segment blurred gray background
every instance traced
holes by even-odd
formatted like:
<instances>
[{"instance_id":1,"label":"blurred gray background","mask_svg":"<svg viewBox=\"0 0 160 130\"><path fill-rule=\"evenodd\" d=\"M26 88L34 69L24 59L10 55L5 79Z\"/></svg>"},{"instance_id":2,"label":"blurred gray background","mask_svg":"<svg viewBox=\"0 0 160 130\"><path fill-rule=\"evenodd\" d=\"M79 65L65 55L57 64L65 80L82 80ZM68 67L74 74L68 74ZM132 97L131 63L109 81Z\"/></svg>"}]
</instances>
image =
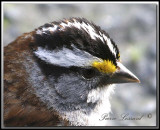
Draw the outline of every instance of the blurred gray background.
<instances>
[{"instance_id":1,"label":"blurred gray background","mask_svg":"<svg viewBox=\"0 0 160 130\"><path fill-rule=\"evenodd\" d=\"M5 46L12 41L18 36L25 32L29 32L45 23L71 17L84 17L98 25L107 32L109 33L110 37L114 39L120 50L121 58L122 63L129 69L141 80L141 84L124 84L116 85L115 90L111 97L112 112L111 116L118 118L123 114L129 114L129 117L139 117L143 115L143 118L140 120L118 120L110 121L111 126L156 126L156 60L156 4L138 4L96 3L90 4L92 3L64 4L58 4L54 3L46 4L33 4L14 3L10 4L6 2L3 7L4 18L3 21L3 45Z\"/></svg>"}]
</instances>

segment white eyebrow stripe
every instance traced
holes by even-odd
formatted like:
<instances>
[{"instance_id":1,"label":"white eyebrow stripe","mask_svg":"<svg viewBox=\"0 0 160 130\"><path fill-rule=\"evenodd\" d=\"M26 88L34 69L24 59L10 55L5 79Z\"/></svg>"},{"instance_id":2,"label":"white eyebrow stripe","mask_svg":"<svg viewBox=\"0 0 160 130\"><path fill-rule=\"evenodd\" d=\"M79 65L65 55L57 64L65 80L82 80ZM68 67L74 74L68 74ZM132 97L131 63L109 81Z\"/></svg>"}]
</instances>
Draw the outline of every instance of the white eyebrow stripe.
<instances>
[{"instance_id":1,"label":"white eyebrow stripe","mask_svg":"<svg viewBox=\"0 0 160 130\"><path fill-rule=\"evenodd\" d=\"M42 60L50 64L52 64L66 67L75 66L92 66L93 61L100 61L98 62L102 61L101 59L91 55L91 54L88 53L84 51L80 50L76 48L75 48L72 50L71 50L67 48L63 48L62 50L57 50L59 51L53 50L51 51L47 49L40 47L38 47L38 50L34 52L36 56L40 58Z\"/></svg>"}]
</instances>

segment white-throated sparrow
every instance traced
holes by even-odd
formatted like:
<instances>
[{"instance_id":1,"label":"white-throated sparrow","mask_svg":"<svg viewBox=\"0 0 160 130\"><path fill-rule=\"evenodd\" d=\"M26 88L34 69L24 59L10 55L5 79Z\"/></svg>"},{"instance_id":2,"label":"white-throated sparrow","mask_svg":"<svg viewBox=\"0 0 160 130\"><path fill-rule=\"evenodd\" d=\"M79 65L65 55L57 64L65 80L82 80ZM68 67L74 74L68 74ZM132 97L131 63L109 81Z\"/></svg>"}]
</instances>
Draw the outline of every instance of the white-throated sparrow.
<instances>
[{"instance_id":1,"label":"white-throated sparrow","mask_svg":"<svg viewBox=\"0 0 160 130\"><path fill-rule=\"evenodd\" d=\"M139 82L138 78L122 65L120 61L120 54L117 46L107 33L98 26L91 22L83 18L72 18L68 19L64 19L61 21L48 23L40 27L29 33L26 33L21 36L4 48L4 126L55 126L60 125L64 126L68 125L79 126L106 125L105 123L100 122L98 116L104 113L110 113L110 107L109 96L112 89L112 84L135 82Z\"/></svg>"}]
</instances>

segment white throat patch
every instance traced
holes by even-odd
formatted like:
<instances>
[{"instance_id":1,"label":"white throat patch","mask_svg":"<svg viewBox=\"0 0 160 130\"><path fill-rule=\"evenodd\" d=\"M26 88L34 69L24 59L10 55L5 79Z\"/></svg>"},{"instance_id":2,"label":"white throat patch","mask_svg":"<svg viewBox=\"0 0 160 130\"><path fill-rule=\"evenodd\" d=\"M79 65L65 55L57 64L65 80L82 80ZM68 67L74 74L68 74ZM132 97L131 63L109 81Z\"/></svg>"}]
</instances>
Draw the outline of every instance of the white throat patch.
<instances>
[{"instance_id":1,"label":"white throat patch","mask_svg":"<svg viewBox=\"0 0 160 130\"><path fill-rule=\"evenodd\" d=\"M110 85L102 88L93 89L88 95L87 103L88 101L88 103L92 102L93 103L98 100L99 100L99 102L93 111L88 115L84 114L81 110L73 111L71 112L61 113L63 118L69 120L71 124L71 125L76 126L105 126L109 125L106 120L101 120L103 114L106 113L108 114L112 112L111 110L110 99L111 98L109 98L114 91L114 85Z\"/></svg>"}]
</instances>

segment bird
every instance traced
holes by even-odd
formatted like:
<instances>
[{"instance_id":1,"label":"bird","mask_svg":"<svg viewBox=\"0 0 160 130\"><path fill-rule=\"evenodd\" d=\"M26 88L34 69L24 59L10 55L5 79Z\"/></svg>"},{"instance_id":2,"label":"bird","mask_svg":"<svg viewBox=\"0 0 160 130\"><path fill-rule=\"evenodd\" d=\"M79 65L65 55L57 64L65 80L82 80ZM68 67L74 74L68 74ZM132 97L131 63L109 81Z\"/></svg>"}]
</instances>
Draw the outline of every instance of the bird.
<instances>
[{"instance_id":1,"label":"bird","mask_svg":"<svg viewBox=\"0 0 160 130\"><path fill-rule=\"evenodd\" d=\"M115 84L126 83L138 83L141 81L121 63L120 54L118 47L109 34L91 21L88 21L86 18L74 17L64 18L61 20L47 23L37 28L30 32L25 33L18 37L11 43L4 47L4 70L3 113L4 127L15 127L19 126L24 127L39 126L37 127L60 126L105 126L107 122L99 120L102 114L111 112L110 95L114 89Z\"/></svg>"}]
</instances>

